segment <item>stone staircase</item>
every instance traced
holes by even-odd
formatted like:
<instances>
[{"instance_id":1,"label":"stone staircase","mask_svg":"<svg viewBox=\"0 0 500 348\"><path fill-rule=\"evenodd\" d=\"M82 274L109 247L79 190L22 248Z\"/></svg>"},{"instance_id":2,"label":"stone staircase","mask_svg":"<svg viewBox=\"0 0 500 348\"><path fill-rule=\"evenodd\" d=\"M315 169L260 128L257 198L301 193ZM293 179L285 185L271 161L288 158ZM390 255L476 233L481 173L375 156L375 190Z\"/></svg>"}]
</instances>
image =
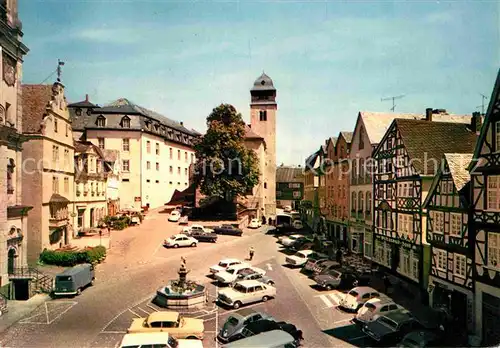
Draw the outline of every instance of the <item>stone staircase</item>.
<instances>
[{"instance_id":1,"label":"stone staircase","mask_svg":"<svg viewBox=\"0 0 500 348\"><path fill-rule=\"evenodd\" d=\"M15 268L11 274L9 274L9 280L24 279L28 279L30 282L30 294L39 293L45 293L50 294L53 289L53 278L41 272L35 268L29 267L23 267L19 268ZM11 296L7 297L10 299Z\"/></svg>"}]
</instances>

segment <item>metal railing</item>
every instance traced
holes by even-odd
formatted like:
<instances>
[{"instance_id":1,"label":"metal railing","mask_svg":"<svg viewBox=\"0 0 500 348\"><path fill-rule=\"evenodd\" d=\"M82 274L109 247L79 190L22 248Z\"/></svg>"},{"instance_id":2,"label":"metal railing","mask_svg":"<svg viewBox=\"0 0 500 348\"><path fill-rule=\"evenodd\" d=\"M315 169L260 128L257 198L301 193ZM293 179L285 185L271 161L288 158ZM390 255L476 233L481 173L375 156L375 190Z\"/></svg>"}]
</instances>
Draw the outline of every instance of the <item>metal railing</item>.
<instances>
[{"instance_id":1,"label":"metal railing","mask_svg":"<svg viewBox=\"0 0 500 348\"><path fill-rule=\"evenodd\" d=\"M53 279L41 272L35 268L29 267L21 267L19 268L14 268L12 272L9 272L9 278L13 279L17 279L21 278L30 279L34 283L35 289L44 292L48 293L52 292L53 286Z\"/></svg>"}]
</instances>

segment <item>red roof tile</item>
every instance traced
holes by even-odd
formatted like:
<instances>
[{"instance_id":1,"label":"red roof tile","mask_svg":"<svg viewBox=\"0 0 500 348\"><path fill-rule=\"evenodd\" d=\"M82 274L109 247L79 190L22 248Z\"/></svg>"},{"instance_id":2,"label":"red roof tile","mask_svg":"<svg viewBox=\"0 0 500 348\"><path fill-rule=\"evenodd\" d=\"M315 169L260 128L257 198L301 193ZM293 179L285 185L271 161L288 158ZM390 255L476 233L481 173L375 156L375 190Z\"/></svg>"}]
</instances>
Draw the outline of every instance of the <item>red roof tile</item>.
<instances>
[{"instance_id":1,"label":"red roof tile","mask_svg":"<svg viewBox=\"0 0 500 348\"><path fill-rule=\"evenodd\" d=\"M41 133L41 123L44 115L45 115L47 106L52 97L52 85L22 85L22 105L23 109L22 114L22 129L23 133Z\"/></svg>"}]
</instances>

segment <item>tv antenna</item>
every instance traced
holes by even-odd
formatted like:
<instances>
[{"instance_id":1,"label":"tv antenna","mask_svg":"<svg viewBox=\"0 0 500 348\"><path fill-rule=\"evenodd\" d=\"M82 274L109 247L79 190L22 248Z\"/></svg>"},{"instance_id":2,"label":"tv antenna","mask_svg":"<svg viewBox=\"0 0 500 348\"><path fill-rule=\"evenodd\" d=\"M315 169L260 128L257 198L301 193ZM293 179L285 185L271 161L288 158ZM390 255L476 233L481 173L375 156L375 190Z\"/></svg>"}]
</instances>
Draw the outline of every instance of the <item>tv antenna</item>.
<instances>
[{"instance_id":1,"label":"tv antenna","mask_svg":"<svg viewBox=\"0 0 500 348\"><path fill-rule=\"evenodd\" d=\"M482 103L481 105L476 107L477 108L481 108L482 112L483 116L485 112L485 100L486 100L489 98L483 94L479 93L482 98Z\"/></svg>"},{"instance_id":2,"label":"tv antenna","mask_svg":"<svg viewBox=\"0 0 500 348\"><path fill-rule=\"evenodd\" d=\"M381 98L381 101L387 101L392 100L392 106L390 110L393 112L395 111L396 103L395 105L395 100L400 99L401 99L406 96L404 95L397 95L399 96L394 96L385 98Z\"/></svg>"}]
</instances>

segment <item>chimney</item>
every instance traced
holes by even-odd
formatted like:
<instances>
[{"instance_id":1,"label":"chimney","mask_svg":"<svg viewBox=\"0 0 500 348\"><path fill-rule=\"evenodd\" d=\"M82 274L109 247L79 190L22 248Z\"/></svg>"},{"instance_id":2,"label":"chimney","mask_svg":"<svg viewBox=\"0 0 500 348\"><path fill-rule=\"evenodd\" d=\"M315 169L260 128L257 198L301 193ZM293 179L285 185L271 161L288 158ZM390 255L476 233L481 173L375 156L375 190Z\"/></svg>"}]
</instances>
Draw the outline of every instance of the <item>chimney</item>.
<instances>
[{"instance_id":1,"label":"chimney","mask_svg":"<svg viewBox=\"0 0 500 348\"><path fill-rule=\"evenodd\" d=\"M180 125L183 126L184 126L183 121L180 121Z\"/></svg>"},{"instance_id":2,"label":"chimney","mask_svg":"<svg viewBox=\"0 0 500 348\"><path fill-rule=\"evenodd\" d=\"M433 109L431 108L426 108L425 119L427 121L432 122Z\"/></svg>"},{"instance_id":3,"label":"chimney","mask_svg":"<svg viewBox=\"0 0 500 348\"><path fill-rule=\"evenodd\" d=\"M89 98L88 94L86 94L85 101L88 102L89 100Z\"/></svg>"},{"instance_id":4,"label":"chimney","mask_svg":"<svg viewBox=\"0 0 500 348\"><path fill-rule=\"evenodd\" d=\"M482 127L482 117L480 112L473 112L471 119L471 130L474 132L479 135L480 132Z\"/></svg>"}]
</instances>

